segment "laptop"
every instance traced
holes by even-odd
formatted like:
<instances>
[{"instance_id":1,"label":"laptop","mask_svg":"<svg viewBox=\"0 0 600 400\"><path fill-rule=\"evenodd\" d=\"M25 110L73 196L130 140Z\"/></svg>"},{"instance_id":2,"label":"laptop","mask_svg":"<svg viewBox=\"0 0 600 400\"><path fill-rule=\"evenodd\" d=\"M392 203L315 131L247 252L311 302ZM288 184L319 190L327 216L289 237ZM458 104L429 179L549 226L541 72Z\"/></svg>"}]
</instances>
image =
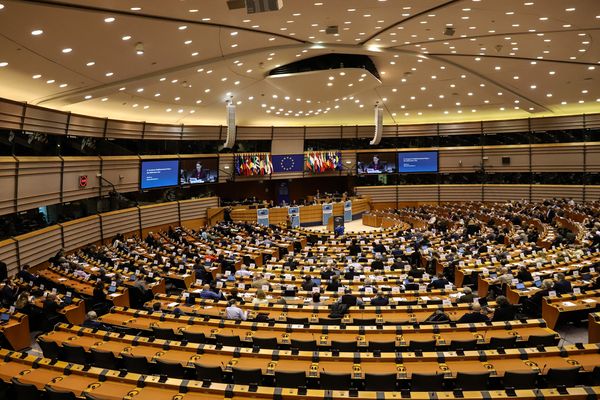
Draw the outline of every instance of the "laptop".
<instances>
[{"instance_id":1,"label":"laptop","mask_svg":"<svg viewBox=\"0 0 600 400\"><path fill-rule=\"evenodd\" d=\"M517 283L516 288L516 289L521 290L525 289L525 287L524 283Z\"/></svg>"},{"instance_id":2,"label":"laptop","mask_svg":"<svg viewBox=\"0 0 600 400\"><path fill-rule=\"evenodd\" d=\"M5 324L9 322L10 318L10 314L8 313L2 313L0 316L0 324Z\"/></svg>"},{"instance_id":3,"label":"laptop","mask_svg":"<svg viewBox=\"0 0 600 400\"><path fill-rule=\"evenodd\" d=\"M111 286L113 285L109 286L108 291L110 293L115 293L117 288L116 286Z\"/></svg>"},{"instance_id":4,"label":"laptop","mask_svg":"<svg viewBox=\"0 0 600 400\"><path fill-rule=\"evenodd\" d=\"M540 280L538 280L534 282L535 286L538 288L540 288L542 284L542 281Z\"/></svg>"},{"instance_id":5,"label":"laptop","mask_svg":"<svg viewBox=\"0 0 600 400\"><path fill-rule=\"evenodd\" d=\"M67 306L72 304L72 300L73 300L71 296L64 296L62 300L63 300L63 305Z\"/></svg>"}]
</instances>

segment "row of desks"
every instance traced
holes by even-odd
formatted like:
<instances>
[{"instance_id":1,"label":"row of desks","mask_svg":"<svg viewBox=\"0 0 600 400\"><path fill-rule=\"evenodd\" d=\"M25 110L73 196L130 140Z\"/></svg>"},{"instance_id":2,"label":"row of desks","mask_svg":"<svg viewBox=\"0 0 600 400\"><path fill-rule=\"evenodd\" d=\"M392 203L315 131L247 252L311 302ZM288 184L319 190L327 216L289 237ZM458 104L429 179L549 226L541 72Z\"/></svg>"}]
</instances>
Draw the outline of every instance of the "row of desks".
<instances>
[{"instance_id":1,"label":"row of desks","mask_svg":"<svg viewBox=\"0 0 600 400\"><path fill-rule=\"evenodd\" d=\"M283 400L319 400L326 399L337 400L348 399L351 394L347 391L339 391L309 390L303 393L297 388L280 388L261 386L254 388L244 385L212 383L207 387L203 387L203 382L183 380L170 378L164 381L158 376L144 376L132 373L123 373L115 370L103 370L95 367L89 368L60 361L56 362L46 359L15 353L0 348L0 378L7 383L15 376L25 383L34 384L40 391L47 385L57 390L68 391L80 396L85 392L106 400L141 399L164 400L212 400L227 398L238 400L265 399L279 398ZM541 398L552 400L566 399L571 400L589 400L590 396L600 396L600 387L575 387L566 389L566 395L555 389L527 390L516 390L517 398L525 400L537 400ZM509 396L504 390L484 391L464 391L461 398L466 400L505 399ZM410 392L410 398L419 400L450 399L458 398L451 392ZM365 392L357 394L360 399L376 400L401 399L401 394L397 392Z\"/></svg>"}]
</instances>

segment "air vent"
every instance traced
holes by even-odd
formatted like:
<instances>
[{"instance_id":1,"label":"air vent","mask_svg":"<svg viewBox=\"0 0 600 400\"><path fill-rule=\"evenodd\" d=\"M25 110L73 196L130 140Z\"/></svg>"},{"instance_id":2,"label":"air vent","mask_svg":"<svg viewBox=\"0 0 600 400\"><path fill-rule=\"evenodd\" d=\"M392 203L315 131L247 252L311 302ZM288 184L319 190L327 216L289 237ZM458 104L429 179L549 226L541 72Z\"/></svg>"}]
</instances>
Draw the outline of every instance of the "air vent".
<instances>
[{"instance_id":1,"label":"air vent","mask_svg":"<svg viewBox=\"0 0 600 400\"><path fill-rule=\"evenodd\" d=\"M336 25L330 25L332 26L327 26L326 31L325 29L326 34L333 35L338 34L339 32L339 27Z\"/></svg>"}]
</instances>

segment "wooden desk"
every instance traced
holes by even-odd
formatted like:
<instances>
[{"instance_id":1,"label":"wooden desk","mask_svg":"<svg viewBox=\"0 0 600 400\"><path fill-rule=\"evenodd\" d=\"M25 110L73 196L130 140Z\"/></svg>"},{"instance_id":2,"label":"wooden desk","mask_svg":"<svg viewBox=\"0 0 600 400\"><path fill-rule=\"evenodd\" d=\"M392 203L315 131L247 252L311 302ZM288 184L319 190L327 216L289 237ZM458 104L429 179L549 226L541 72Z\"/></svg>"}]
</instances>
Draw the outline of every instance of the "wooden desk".
<instances>
[{"instance_id":1,"label":"wooden desk","mask_svg":"<svg viewBox=\"0 0 600 400\"><path fill-rule=\"evenodd\" d=\"M270 324L263 322L238 321L215 319L201 320L197 318L185 316L177 317L172 314L154 313L129 309L115 308L112 312L99 318L99 321L109 325L152 332L152 327L171 328L177 335L184 332L203 333L208 339L214 339L216 334L237 335L246 345L251 346L254 338L275 338L282 347L289 346L292 339L308 341L316 340L318 345L324 348L329 347L332 341L350 341L358 343L359 348L366 349L371 341L382 342L395 342L397 347L405 347L413 340L435 340L438 346L446 346L453 340L477 340L479 347L483 347L490 342L492 337L505 338L516 336L520 346L526 343L530 335L559 335L547 327L543 320L502 322L452 325L447 324L397 327L398 326L346 326L336 325L326 326L314 324L305 325L299 324L292 325L281 323ZM78 326L71 329L77 330Z\"/></svg>"},{"instance_id":2,"label":"wooden desk","mask_svg":"<svg viewBox=\"0 0 600 400\"><path fill-rule=\"evenodd\" d=\"M17 351L20 351L30 347L30 335L28 315L16 312L11 315L9 321L3 325L0 325L0 333L2 333L12 348ZM8 309L0 309L0 312L7 313Z\"/></svg>"},{"instance_id":3,"label":"wooden desk","mask_svg":"<svg viewBox=\"0 0 600 400\"><path fill-rule=\"evenodd\" d=\"M41 390L47 385L56 389L70 391L79 396L84 392L110 400L121 400L128 397L133 399L174 400L214 400L226 398L226 395L236 400L273 399L276 393L283 400L321 400L326 397L332 400L347 400L350 392L337 390L329 391L309 389L305 394L300 394L297 388L278 388L262 386L251 392L249 386L211 383L209 387L204 388L201 381L186 381L170 378L161 383L159 376L142 376L138 374L130 373L119 377L119 371L101 369L93 367L86 371L79 365L69 365L65 362L59 361L50 366L51 360L30 356L23 357L20 353L13 353L0 348L0 378L6 382L16 376L26 383L31 383ZM600 396L600 387L568 387L566 395L561 394L555 389L527 390L518 390L516 398L527 400L537 400L541 398L552 400L589 400L590 396ZM463 392L464 400L505 400L508 396L504 390L491 390L486 392L472 391ZM358 398L370 400L382 400L401 399L399 392L375 392L361 391ZM428 400L432 398L430 393L411 391L411 399ZM438 399L451 399L455 398L452 392L436 392ZM34 362L38 368L33 368Z\"/></svg>"},{"instance_id":4,"label":"wooden desk","mask_svg":"<svg viewBox=\"0 0 600 400\"><path fill-rule=\"evenodd\" d=\"M590 313L589 317L588 336L588 343L600 343L600 313Z\"/></svg>"},{"instance_id":5,"label":"wooden desk","mask_svg":"<svg viewBox=\"0 0 600 400\"><path fill-rule=\"evenodd\" d=\"M542 304L542 318L547 321L549 327L553 329L557 326L559 319L568 313L585 312L592 312L597 311L600 306L600 289L577 295L563 295L560 297L544 297Z\"/></svg>"}]
</instances>

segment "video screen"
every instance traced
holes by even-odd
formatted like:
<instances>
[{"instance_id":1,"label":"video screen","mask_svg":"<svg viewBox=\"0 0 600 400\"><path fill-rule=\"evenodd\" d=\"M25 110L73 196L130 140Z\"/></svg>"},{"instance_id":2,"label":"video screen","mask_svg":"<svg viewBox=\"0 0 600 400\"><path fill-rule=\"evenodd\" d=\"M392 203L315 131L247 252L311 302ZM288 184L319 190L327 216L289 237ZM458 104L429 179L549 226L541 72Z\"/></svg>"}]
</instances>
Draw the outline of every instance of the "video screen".
<instances>
[{"instance_id":1,"label":"video screen","mask_svg":"<svg viewBox=\"0 0 600 400\"><path fill-rule=\"evenodd\" d=\"M155 161L141 161L140 187L142 190L172 186L178 186L179 160L157 160Z\"/></svg>"},{"instance_id":2,"label":"video screen","mask_svg":"<svg viewBox=\"0 0 600 400\"><path fill-rule=\"evenodd\" d=\"M187 184L197 184L214 183L218 181L218 158L201 158L199 159L180 159L180 182L182 185Z\"/></svg>"},{"instance_id":3,"label":"video screen","mask_svg":"<svg viewBox=\"0 0 600 400\"><path fill-rule=\"evenodd\" d=\"M429 151L427 152L402 152L398 153L398 169L400 173L413 173L434 172L438 172L438 151Z\"/></svg>"},{"instance_id":4,"label":"video screen","mask_svg":"<svg viewBox=\"0 0 600 400\"><path fill-rule=\"evenodd\" d=\"M357 153L357 170L358 174L387 174L396 172L396 153L388 152L382 153Z\"/></svg>"}]
</instances>

